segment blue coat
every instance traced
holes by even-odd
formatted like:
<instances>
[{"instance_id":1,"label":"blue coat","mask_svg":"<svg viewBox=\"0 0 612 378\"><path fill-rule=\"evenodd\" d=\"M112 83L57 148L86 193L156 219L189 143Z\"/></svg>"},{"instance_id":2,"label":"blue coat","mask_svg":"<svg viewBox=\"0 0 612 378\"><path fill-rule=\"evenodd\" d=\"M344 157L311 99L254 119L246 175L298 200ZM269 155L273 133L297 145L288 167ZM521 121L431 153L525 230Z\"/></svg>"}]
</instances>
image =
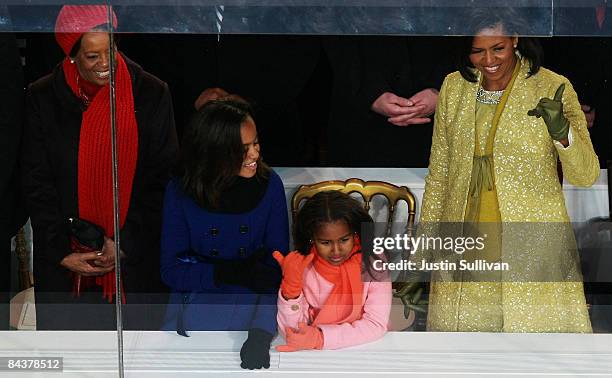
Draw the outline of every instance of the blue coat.
<instances>
[{"instance_id":1,"label":"blue coat","mask_svg":"<svg viewBox=\"0 0 612 378\"><path fill-rule=\"evenodd\" d=\"M176 178L169 183L165 195L163 215L161 253L161 275L163 280L172 290L163 330L247 330L251 328L260 328L274 334L276 330L276 294L257 294L243 287L224 284L216 287L213 278L214 265L206 259L244 259L263 246L268 254L266 262L271 265L276 264L271 255L274 250L287 251L289 241L288 216L284 189L281 179L275 172L271 171L267 190L257 206L249 212L237 214L211 212L201 207L181 190ZM192 263L176 258L190 250L202 257L203 262Z\"/></svg>"}]
</instances>

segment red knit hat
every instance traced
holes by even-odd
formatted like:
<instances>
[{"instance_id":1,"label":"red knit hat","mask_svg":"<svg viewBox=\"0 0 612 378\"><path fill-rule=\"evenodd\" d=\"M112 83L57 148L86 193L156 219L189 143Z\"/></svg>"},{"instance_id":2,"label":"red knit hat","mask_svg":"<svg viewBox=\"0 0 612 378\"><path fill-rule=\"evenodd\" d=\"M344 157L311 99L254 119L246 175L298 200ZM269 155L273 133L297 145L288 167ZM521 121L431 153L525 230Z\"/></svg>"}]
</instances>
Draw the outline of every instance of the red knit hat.
<instances>
[{"instance_id":1,"label":"red knit hat","mask_svg":"<svg viewBox=\"0 0 612 378\"><path fill-rule=\"evenodd\" d=\"M101 25L106 25L108 22L108 10L106 5L64 5L60 11L57 18L55 28L55 36L58 43L67 56L75 44L83 34L90 31L95 27ZM117 28L117 19L116 14L112 10L113 24L113 28Z\"/></svg>"}]
</instances>

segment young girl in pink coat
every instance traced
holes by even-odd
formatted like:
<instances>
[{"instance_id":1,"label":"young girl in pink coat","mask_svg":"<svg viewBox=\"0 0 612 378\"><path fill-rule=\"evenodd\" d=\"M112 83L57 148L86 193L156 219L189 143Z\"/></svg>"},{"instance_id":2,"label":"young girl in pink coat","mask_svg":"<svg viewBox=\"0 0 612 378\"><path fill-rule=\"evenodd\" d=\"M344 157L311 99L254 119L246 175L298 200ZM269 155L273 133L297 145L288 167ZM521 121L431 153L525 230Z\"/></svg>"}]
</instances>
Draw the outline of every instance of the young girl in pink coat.
<instances>
[{"instance_id":1,"label":"young girl in pink coat","mask_svg":"<svg viewBox=\"0 0 612 378\"><path fill-rule=\"evenodd\" d=\"M359 202L347 195L337 191L319 192L307 201L298 213L294 226L294 240L297 250L283 257L279 252L273 253L283 270L283 280L279 291L277 319L280 333L285 337L286 345L276 346L277 351L286 352L308 349L336 349L370 342L381 338L387 331L392 298L391 282L376 274L370 274L373 259L379 258L368 251L362 251L360 241L361 224L373 221ZM362 274L362 259L367 270Z\"/></svg>"}]
</instances>

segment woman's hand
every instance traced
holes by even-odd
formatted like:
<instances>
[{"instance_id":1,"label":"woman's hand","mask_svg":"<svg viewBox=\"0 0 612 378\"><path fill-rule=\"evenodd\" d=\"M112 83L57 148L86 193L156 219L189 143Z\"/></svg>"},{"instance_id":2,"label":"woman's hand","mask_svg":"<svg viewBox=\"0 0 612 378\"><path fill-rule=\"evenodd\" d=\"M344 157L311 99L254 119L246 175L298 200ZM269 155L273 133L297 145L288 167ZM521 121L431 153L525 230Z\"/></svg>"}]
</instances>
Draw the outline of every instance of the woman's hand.
<instances>
[{"instance_id":1,"label":"woman's hand","mask_svg":"<svg viewBox=\"0 0 612 378\"><path fill-rule=\"evenodd\" d=\"M305 256L296 251L290 252L287 256L283 256L279 251L274 251L273 256L279 264L283 272L283 279L281 285L281 293L285 299L294 299L298 297L302 291L303 283L303 274L304 270L312 261L314 257L313 252Z\"/></svg>"},{"instance_id":2,"label":"woman's hand","mask_svg":"<svg viewBox=\"0 0 612 378\"><path fill-rule=\"evenodd\" d=\"M72 253L63 258L60 264L71 271L79 274L83 276L99 276L111 271L113 269L114 265L108 267L94 266L94 261L101 257L95 252L88 252L86 253Z\"/></svg>"},{"instance_id":3,"label":"woman's hand","mask_svg":"<svg viewBox=\"0 0 612 378\"><path fill-rule=\"evenodd\" d=\"M93 265L97 267L106 268L113 268L115 264L115 257L116 249L115 245L114 240L109 238L105 236L104 239L104 245L102 249L98 255L98 258L93 261Z\"/></svg>"},{"instance_id":4,"label":"woman's hand","mask_svg":"<svg viewBox=\"0 0 612 378\"><path fill-rule=\"evenodd\" d=\"M549 134L553 140L567 142L569 130L569 122L563 114L562 96L565 88L565 84L561 84L556 91L553 99L547 98L541 98L535 108L528 111L528 116L534 116L538 118L542 117L548 129Z\"/></svg>"}]
</instances>

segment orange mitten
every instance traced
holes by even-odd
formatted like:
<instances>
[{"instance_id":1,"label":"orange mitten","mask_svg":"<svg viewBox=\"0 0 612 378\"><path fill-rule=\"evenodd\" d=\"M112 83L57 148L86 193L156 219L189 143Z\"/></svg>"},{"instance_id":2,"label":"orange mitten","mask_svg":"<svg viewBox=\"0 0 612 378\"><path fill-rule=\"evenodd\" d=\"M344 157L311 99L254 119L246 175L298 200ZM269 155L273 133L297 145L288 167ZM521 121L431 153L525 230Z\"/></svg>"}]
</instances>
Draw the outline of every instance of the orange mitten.
<instances>
[{"instance_id":1,"label":"orange mitten","mask_svg":"<svg viewBox=\"0 0 612 378\"><path fill-rule=\"evenodd\" d=\"M281 294L287 299L293 299L298 297L302 291L303 283L303 274L304 270L312 261L314 257L313 252L307 255L303 255L296 251L290 252L287 256L283 256L279 251L274 251L273 256L281 267L283 273L283 277L281 285Z\"/></svg>"},{"instance_id":2,"label":"orange mitten","mask_svg":"<svg viewBox=\"0 0 612 378\"><path fill-rule=\"evenodd\" d=\"M303 321L298 324L299 328L295 331L289 327L286 330L286 345L282 345L276 346L276 350L280 352L289 352L301 350L316 349L322 349L323 345L323 336L322 332L318 327L307 325Z\"/></svg>"}]
</instances>

